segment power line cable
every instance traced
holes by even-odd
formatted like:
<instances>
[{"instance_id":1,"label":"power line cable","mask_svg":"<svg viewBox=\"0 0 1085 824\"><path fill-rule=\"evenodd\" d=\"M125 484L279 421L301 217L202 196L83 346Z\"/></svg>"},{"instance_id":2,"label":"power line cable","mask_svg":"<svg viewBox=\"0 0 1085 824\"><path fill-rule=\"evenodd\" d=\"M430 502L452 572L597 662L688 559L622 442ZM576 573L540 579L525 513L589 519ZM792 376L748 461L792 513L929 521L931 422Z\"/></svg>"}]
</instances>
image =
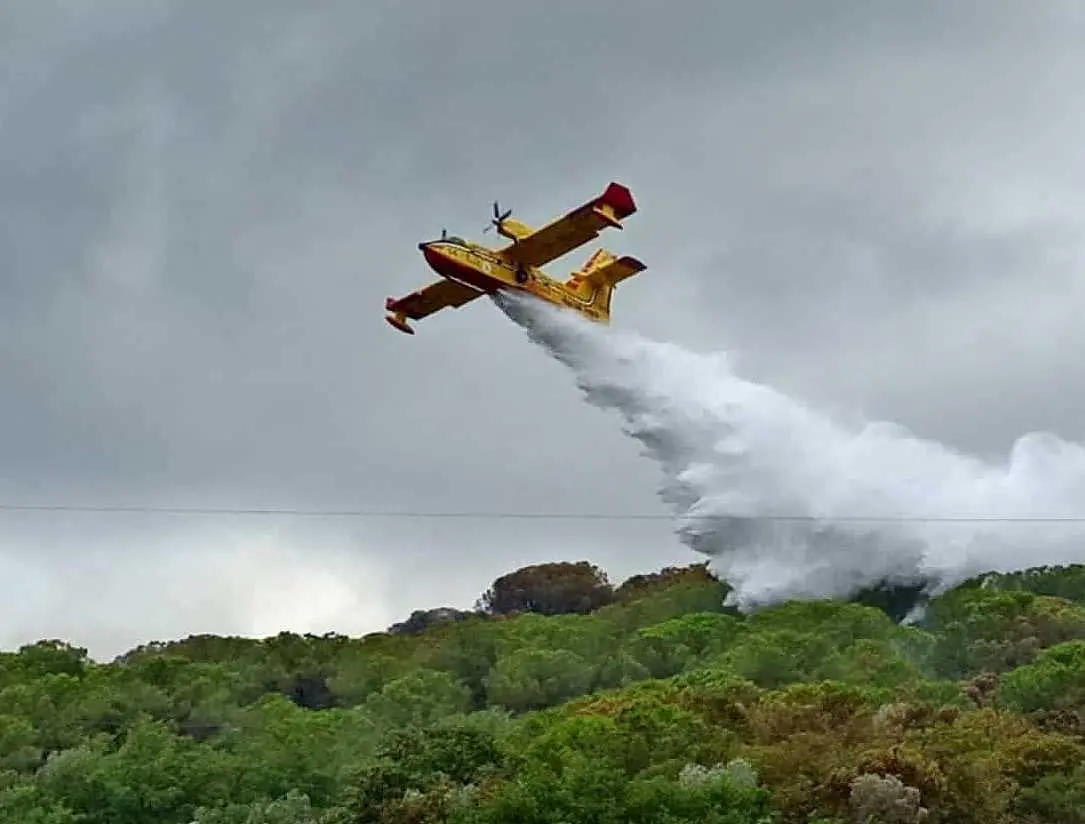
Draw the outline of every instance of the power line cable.
<instances>
[{"instance_id":1,"label":"power line cable","mask_svg":"<svg viewBox=\"0 0 1085 824\"><path fill-rule=\"evenodd\" d=\"M664 513L553 512L458 510L389 510L356 508L334 509L310 509L287 507L195 507L140 505L46 504L26 504L0 503L0 512L39 512L117 514L161 514L187 516L212 516L217 515L397 519L526 520L623 521L718 520L729 518L740 520L783 522L860 522L883 523L903 522L928 523L952 522L969 523L989 522L998 523L1085 523L1085 515L854 515L824 516L773 514L752 515L730 514L676 516Z\"/></svg>"}]
</instances>

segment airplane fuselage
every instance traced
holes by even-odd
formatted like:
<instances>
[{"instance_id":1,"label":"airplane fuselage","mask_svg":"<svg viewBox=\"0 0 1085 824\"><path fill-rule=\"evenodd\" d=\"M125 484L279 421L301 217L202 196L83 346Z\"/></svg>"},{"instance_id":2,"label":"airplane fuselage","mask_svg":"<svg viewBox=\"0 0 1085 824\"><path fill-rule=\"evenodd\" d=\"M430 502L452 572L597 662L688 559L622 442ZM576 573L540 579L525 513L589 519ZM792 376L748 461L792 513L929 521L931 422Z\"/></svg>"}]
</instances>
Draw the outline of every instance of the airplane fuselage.
<instances>
[{"instance_id":1,"label":"airplane fuselage","mask_svg":"<svg viewBox=\"0 0 1085 824\"><path fill-rule=\"evenodd\" d=\"M583 297L535 267L516 263L496 250L456 238L430 241L418 245L428 265L442 277L467 285L489 295L501 289L513 289L530 293L543 300L571 308L594 320L601 321L606 317L605 311L587 298Z\"/></svg>"}]
</instances>

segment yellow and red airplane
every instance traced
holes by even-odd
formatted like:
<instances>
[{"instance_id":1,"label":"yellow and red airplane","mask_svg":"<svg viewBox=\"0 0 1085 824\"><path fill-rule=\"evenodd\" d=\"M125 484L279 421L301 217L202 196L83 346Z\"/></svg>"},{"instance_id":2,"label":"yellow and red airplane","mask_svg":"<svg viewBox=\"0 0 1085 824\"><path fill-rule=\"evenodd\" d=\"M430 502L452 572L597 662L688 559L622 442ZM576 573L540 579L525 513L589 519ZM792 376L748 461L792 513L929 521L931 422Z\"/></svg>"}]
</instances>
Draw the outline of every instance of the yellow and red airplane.
<instances>
[{"instance_id":1,"label":"yellow and red airplane","mask_svg":"<svg viewBox=\"0 0 1085 824\"><path fill-rule=\"evenodd\" d=\"M563 282L546 275L540 267L595 239L607 227L622 229L622 220L636 212L637 208L629 188L612 181L602 194L537 230L511 217L511 210L502 213L495 201L492 226L512 243L497 250L442 233L442 238L418 244L426 263L443 278L401 298L386 299L387 322L404 333L415 334L406 320L418 320L447 307L459 307L475 299L504 289L524 291L553 304L574 309L594 321L609 322L612 293L618 283L646 269L645 265L632 256L618 256L601 248Z\"/></svg>"}]
</instances>

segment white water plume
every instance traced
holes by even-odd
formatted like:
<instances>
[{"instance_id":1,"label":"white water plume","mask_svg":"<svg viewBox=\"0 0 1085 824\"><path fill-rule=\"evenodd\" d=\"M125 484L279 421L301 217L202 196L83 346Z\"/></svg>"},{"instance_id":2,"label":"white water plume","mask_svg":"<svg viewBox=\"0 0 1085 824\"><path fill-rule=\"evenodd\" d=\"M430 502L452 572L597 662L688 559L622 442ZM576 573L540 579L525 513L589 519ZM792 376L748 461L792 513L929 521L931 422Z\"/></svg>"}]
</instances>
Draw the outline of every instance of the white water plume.
<instances>
[{"instance_id":1,"label":"white water plume","mask_svg":"<svg viewBox=\"0 0 1085 824\"><path fill-rule=\"evenodd\" d=\"M881 421L849 427L771 388L737 377L723 354L703 354L613 330L530 298L499 294L494 301L551 355L570 368L589 404L621 413L625 432L642 443L646 455L658 463L664 476L659 492L675 513L677 535L691 549L712 557L714 569L734 587L730 601L744 610L794 597L845 597L862 588L882 584L924 584L932 594L980 572L1085 560L1085 524L1075 519L1085 514L1085 447L1040 432L1020 437L1003 463L989 464Z\"/></svg>"}]
</instances>

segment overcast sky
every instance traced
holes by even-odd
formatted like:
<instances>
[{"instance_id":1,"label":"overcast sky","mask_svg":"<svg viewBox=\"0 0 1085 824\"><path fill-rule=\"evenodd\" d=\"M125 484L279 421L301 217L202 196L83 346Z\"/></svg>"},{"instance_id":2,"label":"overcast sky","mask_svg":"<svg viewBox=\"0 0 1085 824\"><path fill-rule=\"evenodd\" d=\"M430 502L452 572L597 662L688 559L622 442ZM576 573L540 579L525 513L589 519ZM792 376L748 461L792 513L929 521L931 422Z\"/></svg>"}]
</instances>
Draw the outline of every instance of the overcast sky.
<instances>
[{"instance_id":1,"label":"overcast sky","mask_svg":"<svg viewBox=\"0 0 1085 824\"><path fill-rule=\"evenodd\" d=\"M607 245L649 265L616 295L614 324L695 348L732 350L745 373L824 407L889 419L960 448L999 456L1021 432L1042 429L1085 440L1082 307L1085 303L1085 8L1078 2L751 3L552 0L546 3L236 0L232 3L106 0L85 4L36 0L0 12L0 503L660 513L656 471L608 415L583 403L569 375L486 302L437 314L408 339L381 321L384 297L404 294L432 279L415 246L444 228L478 240L494 197L528 223L541 223L619 180L631 187L641 209ZM698 560L659 523L348 519L0 512L0 646L60 636L108 657L138 643L201 632L376 631L424 606L469 606L496 576L529 562L590 558L614 577Z\"/></svg>"}]
</instances>

